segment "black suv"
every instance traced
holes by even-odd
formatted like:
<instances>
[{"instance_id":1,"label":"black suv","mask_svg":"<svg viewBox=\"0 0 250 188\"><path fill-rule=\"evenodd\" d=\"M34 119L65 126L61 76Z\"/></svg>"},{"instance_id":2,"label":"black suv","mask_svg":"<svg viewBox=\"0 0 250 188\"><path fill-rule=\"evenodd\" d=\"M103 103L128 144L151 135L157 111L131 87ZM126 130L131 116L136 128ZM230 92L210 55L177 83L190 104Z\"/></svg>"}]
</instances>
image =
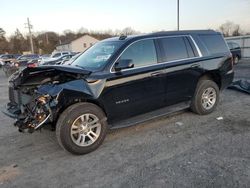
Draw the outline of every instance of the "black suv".
<instances>
[{"instance_id":1,"label":"black suv","mask_svg":"<svg viewBox=\"0 0 250 188\"><path fill-rule=\"evenodd\" d=\"M192 31L164 32L135 36L124 36L112 38L99 42L85 52L69 66L44 66L33 68L27 68L11 77L9 83L9 97L10 101L4 111L6 115L16 119L15 125L22 131L34 132L47 124L52 124L56 130L57 139L61 146L68 151L75 154L83 154L93 151L102 143L109 128L115 128L133 125L180 109L189 108L194 112L202 115L210 113L214 110L219 100L219 93L232 82L234 73L233 68L232 56L221 34L211 30L204 31Z\"/></svg>"}]
</instances>

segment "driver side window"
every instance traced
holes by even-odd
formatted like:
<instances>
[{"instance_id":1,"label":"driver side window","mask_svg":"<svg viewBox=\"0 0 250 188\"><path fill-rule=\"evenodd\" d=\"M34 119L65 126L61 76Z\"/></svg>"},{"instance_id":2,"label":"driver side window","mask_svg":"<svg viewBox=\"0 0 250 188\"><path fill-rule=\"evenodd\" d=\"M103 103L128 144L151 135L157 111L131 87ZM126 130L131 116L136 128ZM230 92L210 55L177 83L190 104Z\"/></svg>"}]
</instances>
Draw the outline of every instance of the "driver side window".
<instances>
[{"instance_id":1,"label":"driver side window","mask_svg":"<svg viewBox=\"0 0 250 188\"><path fill-rule=\"evenodd\" d=\"M140 67L148 65L157 64L157 57L154 42L152 39L147 39L149 40L145 40L139 41L134 43L125 50L121 56L120 59L121 60L131 59L133 64L134 64L134 67Z\"/></svg>"}]
</instances>

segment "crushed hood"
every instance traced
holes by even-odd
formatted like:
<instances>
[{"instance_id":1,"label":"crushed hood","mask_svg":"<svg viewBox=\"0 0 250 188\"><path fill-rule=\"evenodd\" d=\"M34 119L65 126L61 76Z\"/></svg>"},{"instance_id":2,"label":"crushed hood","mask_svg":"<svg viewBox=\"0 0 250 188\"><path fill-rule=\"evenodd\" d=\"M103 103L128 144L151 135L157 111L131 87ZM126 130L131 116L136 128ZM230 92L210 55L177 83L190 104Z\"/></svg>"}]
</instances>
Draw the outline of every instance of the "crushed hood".
<instances>
[{"instance_id":1,"label":"crushed hood","mask_svg":"<svg viewBox=\"0 0 250 188\"><path fill-rule=\"evenodd\" d=\"M68 77L77 78L85 78L92 73L91 72L91 71L78 67L67 65L51 65L47 66L41 66L33 68L26 68L22 71L13 75L10 79L10 83L11 81L15 87L17 87L24 84L25 85L39 85L51 80L50 79L58 78L57 79L57 81L62 81Z\"/></svg>"}]
</instances>

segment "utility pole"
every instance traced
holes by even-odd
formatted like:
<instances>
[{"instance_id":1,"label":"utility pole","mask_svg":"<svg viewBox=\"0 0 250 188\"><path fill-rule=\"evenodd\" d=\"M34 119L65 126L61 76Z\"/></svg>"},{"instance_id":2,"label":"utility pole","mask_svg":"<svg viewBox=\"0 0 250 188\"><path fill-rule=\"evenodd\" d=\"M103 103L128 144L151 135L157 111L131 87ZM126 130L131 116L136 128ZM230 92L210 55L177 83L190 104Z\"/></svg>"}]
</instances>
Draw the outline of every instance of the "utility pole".
<instances>
[{"instance_id":1,"label":"utility pole","mask_svg":"<svg viewBox=\"0 0 250 188\"><path fill-rule=\"evenodd\" d=\"M32 35L31 29L34 27L30 24L29 18L27 18L27 23L25 23L26 27L24 28L28 28L29 32L29 36L30 40L31 50L32 54L34 54L34 49Z\"/></svg>"},{"instance_id":2,"label":"utility pole","mask_svg":"<svg viewBox=\"0 0 250 188\"><path fill-rule=\"evenodd\" d=\"M45 34L46 38L46 43L49 44L49 42L48 33L46 32Z\"/></svg>"},{"instance_id":3,"label":"utility pole","mask_svg":"<svg viewBox=\"0 0 250 188\"><path fill-rule=\"evenodd\" d=\"M179 18L179 0L177 0L177 28L178 32L180 28L179 21L180 21Z\"/></svg>"}]
</instances>

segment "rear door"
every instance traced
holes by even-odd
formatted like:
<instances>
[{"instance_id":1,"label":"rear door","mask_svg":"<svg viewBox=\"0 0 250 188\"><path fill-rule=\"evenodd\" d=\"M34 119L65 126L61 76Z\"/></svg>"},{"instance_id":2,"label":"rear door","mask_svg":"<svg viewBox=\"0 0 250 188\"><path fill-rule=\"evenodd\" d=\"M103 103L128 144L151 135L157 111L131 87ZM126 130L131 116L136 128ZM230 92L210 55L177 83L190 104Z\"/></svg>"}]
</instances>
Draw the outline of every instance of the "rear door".
<instances>
[{"instance_id":1,"label":"rear door","mask_svg":"<svg viewBox=\"0 0 250 188\"><path fill-rule=\"evenodd\" d=\"M191 99L192 96L195 90L198 79L201 74L202 70L200 67L199 58L200 54L192 40L192 38L188 36L172 36L170 37L162 38L158 39L159 46L160 46L162 57L161 59L162 63L166 64L166 69L165 80L167 85L166 88L166 97L165 101L167 105L170 105Z\"/></svg>"}]
</instances>

